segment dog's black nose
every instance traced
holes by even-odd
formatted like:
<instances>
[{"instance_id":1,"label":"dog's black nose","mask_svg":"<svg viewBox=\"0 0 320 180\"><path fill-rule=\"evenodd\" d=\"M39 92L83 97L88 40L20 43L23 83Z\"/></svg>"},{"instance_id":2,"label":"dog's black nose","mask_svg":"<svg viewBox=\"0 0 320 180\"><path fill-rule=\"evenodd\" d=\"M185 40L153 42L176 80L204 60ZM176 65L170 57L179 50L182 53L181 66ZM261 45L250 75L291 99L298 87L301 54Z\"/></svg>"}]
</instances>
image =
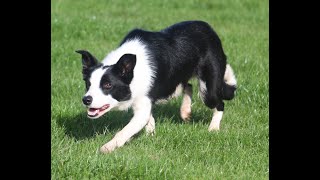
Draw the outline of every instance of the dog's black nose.
<instances>
[{"instance_id":1,"label":"dog's black nose","mask_svg":"<svg viewBox=\"0 0 320 180\"><path fill-rule=\"evenodd\" d=\"M82 100L85 105L90 105L91 104L93 99L92 96L85 96L85 98L84 96Z\"/></svg>"}]
</instances>

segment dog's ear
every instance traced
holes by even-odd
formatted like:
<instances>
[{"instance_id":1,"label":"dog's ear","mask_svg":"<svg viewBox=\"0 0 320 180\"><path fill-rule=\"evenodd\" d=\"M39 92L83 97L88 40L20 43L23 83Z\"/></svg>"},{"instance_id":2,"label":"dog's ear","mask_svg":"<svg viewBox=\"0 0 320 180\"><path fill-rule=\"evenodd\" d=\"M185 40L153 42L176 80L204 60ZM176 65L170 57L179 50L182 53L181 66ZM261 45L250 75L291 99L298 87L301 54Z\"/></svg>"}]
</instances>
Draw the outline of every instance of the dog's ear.
<instances>
[{"instance_id":1,"label":"dog's ear","mask_svg":"<svg viewBox=\"0 0 320 180\"><path fill-rule=\"evenodd\" d=\"M136 64L136 55L132 54L124 54L119 60L116 65L120 71L122 77L123 76L126 74L131 73L132 73L134 68Z\"/></svg>"},{"instance_id":2,"label":"dog's ear","mask_svg":"<svg viewBox=\"0 0 320 180\"><path fill-rule=\"evenodd\" d=\"M76 50L78 51L74 51L82 55L82 61L83 69L86 69L93 66L97 65L98 63L97 59L87 51L85 50Z\"/></svg>"}]
</instances>

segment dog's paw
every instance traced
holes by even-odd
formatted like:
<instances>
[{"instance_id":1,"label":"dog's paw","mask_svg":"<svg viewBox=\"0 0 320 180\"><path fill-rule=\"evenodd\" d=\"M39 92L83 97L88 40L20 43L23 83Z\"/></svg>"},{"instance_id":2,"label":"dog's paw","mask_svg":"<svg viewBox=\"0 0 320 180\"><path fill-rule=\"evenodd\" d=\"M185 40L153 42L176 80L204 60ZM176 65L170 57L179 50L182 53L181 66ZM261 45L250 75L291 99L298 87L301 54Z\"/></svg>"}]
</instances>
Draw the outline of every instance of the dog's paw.
<instances>
[{"instance_id":1,"label":"dog's paw","mask_svg":"<svg viewBox=\"0 0 320 180\"><path fill-rule=\"evenodd\" d=\"M220 123L218 122L214 122L211 124L210 125L208 129L209 132L214 131L218 131L220 128Z\"/></svg>"},{"instance_id":2,"label":"dog's paw","mask_svg":"<svg viewBox=\"0 0 320 180\"><path fill-rule=\"evenodd\" d=\"M146 134L149 136L154 136L155 134L155 130L154 129L150 129L146 128Z\"/></svg>"},{"instance_id":3,"label":"dog's paw","mask_svg":"<svg viewBox=\"0 0 320 180\"><path fill-rule=\"evenodd\" d=\"M152 125L149 124L145 126L146 133L147 135L154 136L155 134L155 127Z\"/></svg>"},{"instance_id":4,"label":"dog's paw","mask_svg":"<svg viewBox=\"0 0 320 180\"><path fill-rule=\"evenodd\" d=\"M212 120L209 126L209 129L207 130L212 131L218 131L220 128L220 123L222 118L223 112L224 111L217 111L215 110Z\"/></svg>"},{"instance_id":5,"label":"dog's paw","mask_svg":"<svg viewBox=\"0 0 320 180\"><path fill-rule=\"evenodd\" d=\"M100 148L100 152L103 153L110 153L116 149L116 143L114 143L110 141L111 142L109 142L105 144Z\"/></svg>"},{"instance_id":6,"label":"dog's paw","mask_svg":"<svg viewBox=\"0 0 320 180\"><path fill-rule=\"evenodd\" d=\"M152 115L151 115L149 120L146 126L145 125L145 129L148 136L149 135L154 136L155 134L155 121Z\"/></svg>"},{"instance_id":7,"label":"dog's paw","mask_svg":"<svg viewBox=\"0 0 320 180\"><path fill-rule=\"evenodd\" d=\"M182 106L180 110L180 115L183 120L183 121L188 122L190 120L191 116L191 107L189 106Z\"/></svg>"}]
</instances>

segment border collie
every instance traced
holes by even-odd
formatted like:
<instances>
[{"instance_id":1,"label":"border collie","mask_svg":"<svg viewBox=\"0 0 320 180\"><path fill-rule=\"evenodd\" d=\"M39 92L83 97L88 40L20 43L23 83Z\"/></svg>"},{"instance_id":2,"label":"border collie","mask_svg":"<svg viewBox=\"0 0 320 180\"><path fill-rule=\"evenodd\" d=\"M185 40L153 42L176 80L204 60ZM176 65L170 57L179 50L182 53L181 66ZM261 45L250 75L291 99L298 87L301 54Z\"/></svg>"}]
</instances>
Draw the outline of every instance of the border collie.
<instances>
[{"instance_id":1,"label":"border collie","mask_svg":"<svg viewBox=\"0 0 320 180\"><path fill-rule=\"evenodd\" d=\"M236 80L232 68L227 63L220 39L214 30L206 22L198 21L185 21L173 25L158 32L152 32L139 29L134 29L123 39L118 48L111 52L100 62L91 54L85 50L77 50L76 52L82 54L82 63L83 67L82 72L86 88L86 92L82 100L87 109L87 114L89 118L94 119L98 118L110 110L127 110L129 107L133 109L134 115L128 124L120 131L107 143L100 148L101 152L106 153L111 152L117 148L122 146L134 135L145 127L147 134L153 135L155 131L155 121L152 115L152 106L156 103L183 94L183 100L180 109L181 118L185 121L188 121L191 115L191 108L192 86L187 82L193 77L197 77L199 84L199 93L202 100L207 107L213 110L213 115L208 131L219 130L220 123L224 109L224 104L223 100L229 100L233 99L236 88Z\"/></svg>"}]
</instances>

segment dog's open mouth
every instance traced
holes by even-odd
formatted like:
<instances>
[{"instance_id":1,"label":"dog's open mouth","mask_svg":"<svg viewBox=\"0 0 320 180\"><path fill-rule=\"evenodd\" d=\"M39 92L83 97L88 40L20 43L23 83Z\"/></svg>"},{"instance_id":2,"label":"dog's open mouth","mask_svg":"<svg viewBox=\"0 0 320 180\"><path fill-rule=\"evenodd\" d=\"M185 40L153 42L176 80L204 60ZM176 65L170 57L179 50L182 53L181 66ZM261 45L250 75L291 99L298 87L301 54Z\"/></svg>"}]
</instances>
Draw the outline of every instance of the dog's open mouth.
<instances>
[{"instance_id":1,"label":"dog's open mouth","mask_svg":"<svg viewBox=\"0 0 320 180\"><path fill-rule=\"evenodd\" d=\"M87 114L88 112L88 116L91 117L96 117L102 113L107 109L109 108L110 104L107 104L105 105L100 108L89 108Z\"/></svg>"}]
</instances>

